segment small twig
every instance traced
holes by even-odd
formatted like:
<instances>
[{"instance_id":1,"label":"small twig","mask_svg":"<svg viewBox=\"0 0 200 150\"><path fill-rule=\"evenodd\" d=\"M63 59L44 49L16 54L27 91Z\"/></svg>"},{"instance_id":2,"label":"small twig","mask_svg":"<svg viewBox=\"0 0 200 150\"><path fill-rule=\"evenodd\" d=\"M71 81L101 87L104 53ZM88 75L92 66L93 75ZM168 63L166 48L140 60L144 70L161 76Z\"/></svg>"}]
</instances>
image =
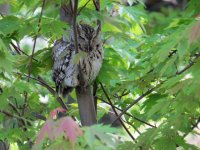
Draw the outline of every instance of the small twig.
<instances>
[{"instance_id":1,"label":"small twig","mask_svg":"<svg viewBox=\"0 0 200 150\"><path fill-rule=\"evenodd\" d=\"M148 95L154 91L157 86L154 87L150 89L146 92L143 94L132 103L121 112L118 116L113 122L112 124L118 120L121 116L125 114L125 112L128 112L126 111L130 109L130 108L141 100Z\"/></svg>"},{"instance_id":2,"label":"small twig","mask_svg":"<svg viewBox=\"0 0 200 150\"><path fill-rule=\"evenodd\" d=\"M156 126L149 124L149 123L142 120L136 117L135 117L132 115L126 112L125 115L126 115L133 118L134 119L149 126L154 128L158 128ZM97 97L98 99L107 104L109 105L111 104L107 102L101 98ZM118 109L119 111L123 111L123 110L115 106L114 105L115 109Z\"/></svg>"},{"instance_id":3,"label":"small twig","mask_svg":"<svg viewBox=\"0 0 200 150\"><path fill-rule=\"evenodd\" d=\"M117 93L113 95L114 97L120 99L125 96L129 94L131 92L127 91L126 93L126 89L125 89L120 96L119 96Z\"/></svg>"},{"instance_id":4,"label":"small twig","mask_svg":"<svg viewBox=\"0 0 200 150\"><path fill-rule=\"evenodd\" d=\"M176 72L176 75L180 75L181 74L187 70L195 64L197 59L200 57L200 53L199 53L195 55L195 59L194 60L190 62L190 64L185 67L185 68L180 71Z\"/></svg>"},{"instance_id":5,"label":"small twig","mask_svg":"<svg viewBox=\"0 0 200 150\"><path fill-rule=\"evenodd\" d=\"M136 132L140 135L141 133L132 123L123 119L122 118L123 121L132 127L133 127Z\"/></svg>"},{"instance_id":6,"label":"small twig","mask_svg":"<svg viewBox=\"0 0 200 150\"><path fill-rule=\"evenodd\" d=\"M29 57L31 57L29 55L22 50L12 42L10 43L17 53L17 54L21 55L21 53ZM34 58L33 59L33 60L38 62L38 60Z\"/></svg>"},{"instance_id":7,"label":"small twig","mask_svg":"<svg viewBox=\"0 0 200 150\"><path fill-rule=\"evenodd\" d=\"M77 55L79 51L78 47L78 43L77 30L77 25L76 21L77 15L78 4L78 0L74 0L74 4L73 15L73 25L74 39L75 52ZM83 76L81 71L80 60L78 65L79 73L79 80L81 86L82 84L83 86L84 82Z\"/></svg>"},{"instance_id":8,"label":"small twig","mask_svg":"<svg viewBox=\"0 0 200 150\"><path fill-rule=\"evenodd\" d=\"M94 5L96 9L96 11L100 11L100 5L99 0L95 1L96 0L93 0Z\"/></svg>"},{"instance_id":9,"label":"small twig","mask_svg":"<svg viewBox=\"0 0 200 150\"><path fill-rule=\"evenodd\" d=\"M14 49L17 53L17 54L21 55L20 51L16 45L15 46L13 42L11 42L11 44Z\"/></svg>"},{"instance_id":10,"label":"small twig","mask_svg":"<svg viewBox=\"0 0 200 150\"><path fill-rule=\"evenodd\" d=\"M68 110L68 108L60 97L58 96L56 91L49 85L44 81L45 80L40 77L36 78L35 78L31 76L30 75L30 79L37 81L38 83L39 84L47 89L50 93L56 97L56 99L63 108L64 109ZM28 77L28 75L19 73L15 73L21 76Z\"/></svg>"},{"instance_id":11,"label":"small twig","mask_svg":"<svg viewBox=\"0 0 200 150\"><path fill-rule=\"evenodd\" d=\"M113 123L119 119L122 115L134 105L144 98L145 97L153 92L160 84L159 84L154 87L150 89L146 92L143 94L132 103L120 113L118 117L113 121ZM183 73L193 66L196 62L197 59L200 58L200 53L199 53L195 55L195 60L193 61L184 68L178 72L176 72L176 74L168 78L171 78L177 75L179 75ZM162 84L165 82L163 81L161 84Z\"/></svg>"},{"instance_id":12,"label":"small twig","mask_svg":"<svg viewBox=\"0 0 200 150\"><path fill-rule=\"evenodd\" d=\"M7 116L10 117L19 119L24 121L25 122L26 121L31 122L31 120L29 120L20 116L19 116L12 114L11 113L4 110L1 110L0 108L0 113L2 113Z\"/></svg>"},{"instance_id":13,"label":"small twig","mask_svg":"<svg viewBox=\"0 0 200 150\"><path fill-rule=\"evenodd\" d=\"M100 83L101 87L104 93L112 108L116 116L119 117L117 111L116 111L114 106L111 100L106 91L101 82ZM132 139L132 140L136 142L136 140L127 128L126 126L121 119L120 117L119 120L121 124L129 135Z\"/></svg>"},{"instance_id":14,"label":"small twig","mask_svg":"<svg viewBox=\"0 0 200 150\"><path fill-rule=\"evenodd\" d=\"M9 117L14 117L14 115L4 110L0 110L0 112L4 114Z\"/></svg>"},{"instance_id":15,"label":"small twig","mask_svg":"<svg viewBox=\"0 0 200 150\"><path fill-rule=\"evenodd\" d=\"M38 113L33 112L32 115L33 116L38 119L45 121L46 121L46 117Z\"/></svg>"},{"instance_id":16,"label":"small twig","mask_svg":"<svg viewBox=\"0 0 200 150\"><path fill-rule=\"evenodd\" d=\"M56 91L50 86L40 77L38 77L38 80L41 84L42 85L47 88L51 93L52 91L52 94L56 96L56 99L60 104L63 108L63 109L68 110L68 108L60 97L58 96Z\"/></svg>"},{"instance_id":17,"label":"small twig","mask_svg":"<svg viewBox=\"0 0 200 150\"><path fill-rule=\"evenodd\" d=\"M15 105L10 101L9 102L9 106L11 106L15 112L19 115L20 115L20 113Z\"/></svg>"},{"instance_id":18,"label":"small twig","mask_svg":"<svg viewBox=\"0 0 200 150\"><path fill-rule=\"evenodd\" d=\"M33 43L32 53L30 57L30 61L28 65L28 73L27 82L31 81L30 80L30 78L32 67L32 62L34 57L34 53L35 51L37 38L39 33L41 29L40 26L43 13L45 2L45 0L43 0L42 7L38 22L38 30L36 35L34 39L34 45ZM24 114L28 104L28 94L25 90L24 93L24 103L22 113L23 116Z\"/></svg>"},{"instance_id":19,"label":"small twig","mask_svg":"<svg viewBox=\"0 0 200 150\"><path fill-rule=\"evenodd\" d=\"M36 42L38 37L38 35L41 29L40 25L41 27L41 22L44 8L45 4L45 0L43 0L42 7L38 22L38 30L36 35L34 39L33 47L31 56L28 70L28 79L27 79L29 83L32 68L32 63L35 50L36 46Z\"/></svg>"},{"instance_id":20,"label":"small twig","mask_svg":"<svg viewBox=\"0 0 200 150\"><path fill-rule=\"evenodd\" d=\"M25 90L24 92L24 102L22 111L21 115L22 117L25 113L26 109L28 105L28 94Z\"/></svg>"},{"instance_id":21,"label":"small twig","mask_svg":"<svg viewBox=\"0 0 200 150\"><path fill-rule=\"evenodd\" d=\"M80 15L81 11L85 8L90 1L91 0L88 0L85 4L85 5L81 7L77 14L78 15Z\"/></svg>"},{"instance_id":22,"label":"small twig","mask_svg":"<svg viewBox=\"0 0 200 150\"><path fill-rule=\"evenodd\" d=\"M101 11L100 10L100 0L95 0L97 1L93 0L93 2L97 12ZM101 31L101 22L98 18L97 23L97 24L100 28Z\"/></svg>"}]
</instances>

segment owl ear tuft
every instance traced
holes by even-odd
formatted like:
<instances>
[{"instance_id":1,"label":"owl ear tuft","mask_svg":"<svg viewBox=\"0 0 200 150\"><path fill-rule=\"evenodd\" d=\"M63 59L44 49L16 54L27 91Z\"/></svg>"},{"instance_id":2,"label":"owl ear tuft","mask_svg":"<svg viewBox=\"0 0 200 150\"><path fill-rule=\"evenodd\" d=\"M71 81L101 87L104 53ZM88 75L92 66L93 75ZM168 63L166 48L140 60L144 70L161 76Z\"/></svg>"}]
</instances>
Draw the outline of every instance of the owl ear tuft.
<instances>
[{"instance_id":1,"label":"owl ear tuft","mask_svg":"<svg viewBox=\"0 0 200 150\"><path fill-rule=\"evenodd\" d=\"M100 32L101 30L101 25L99 23L96 28L95 26L95 31L97 36Z\"/></svg>"},{"instance_id":2,"label":"owl ear tuft","mask_svg":"<svg viewBox=\"0 0 200 150\"><path fill-rule=\"evenodd\" d=\"M77 24L77 30L78 34L80 34L82 29L82 26L79 24Z\"/></svg>"}]
</instances>

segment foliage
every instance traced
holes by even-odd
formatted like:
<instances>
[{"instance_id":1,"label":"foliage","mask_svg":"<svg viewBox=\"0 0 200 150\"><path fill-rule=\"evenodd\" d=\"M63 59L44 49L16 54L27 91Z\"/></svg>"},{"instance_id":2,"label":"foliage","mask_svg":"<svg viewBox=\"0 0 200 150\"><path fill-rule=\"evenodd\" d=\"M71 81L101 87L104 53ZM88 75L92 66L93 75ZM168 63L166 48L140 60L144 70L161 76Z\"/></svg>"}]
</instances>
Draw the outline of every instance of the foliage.
<instances>
[{"instance_id":1,"label":"foliage","mask_svg":"<svg viewBox=\"0 0 200 150\"><path fill-rule=\"evenodd\" d=\"M129 115L124 114L123 120L136 140L132 142L128 135L119 128L115 129L107 126L99 125L81 128L84 134L77 139L74 148L68 140L59 137L54 141L45 141L41 147L48 149L65 148L87 149L91 150L110 149L168 149L172 150L180 147L183 149L198 149L193 145L188 144L185 138L189 133L198 134L192 131L199 121L200 111L199 91L200 83L200 63L199 59L200 55L200 21L199 17L200 13L200 4L199 0L190 0L185 10L181 10L163 9L162 12L147 12L142 1L129 1L134 6L126 6L119 1L105 0L101 0L101 11L97 12L92 1L85 6L87 0L80 0L79 5L79 9L83 7L78 17L78 21L94 25L97 19L101 20L102 24L102 37L104 41L104 59L103 66L96 82L101 82L104 86L114 105L120 109L124 110L129 105L134 104L127 112ZM68 25L60 21L59 16L59 8L63 1L59 0L50 0L46 1L43 14L39 23L42 1L16 0L9 0L11 11L9 15L1 16L0 21L0 132L0 140L5 140L11 143L17 143L19 149L30 149L31 142L36 140L40 130L45 123L42 119L46 118L51 111L60 106L51 77L52 60L51 58L53 42L66 34L64 30L69 29ZM109 110L103 106L101 100L107 101L105 94L99 85L97 92L98 102L98 119ZM74 102L66 113L79 119L77 104ZM33 45L29 44L27 39L34 39L37 37L36 49L32 59L32 55ZM42 103L44 95L48 97L48 103ZM71 95L75 100L76 98L74 90ZM6 1L0 0L0 4ZM137 103L133 104L137 99Z\"/></svg>"}]
</instances>

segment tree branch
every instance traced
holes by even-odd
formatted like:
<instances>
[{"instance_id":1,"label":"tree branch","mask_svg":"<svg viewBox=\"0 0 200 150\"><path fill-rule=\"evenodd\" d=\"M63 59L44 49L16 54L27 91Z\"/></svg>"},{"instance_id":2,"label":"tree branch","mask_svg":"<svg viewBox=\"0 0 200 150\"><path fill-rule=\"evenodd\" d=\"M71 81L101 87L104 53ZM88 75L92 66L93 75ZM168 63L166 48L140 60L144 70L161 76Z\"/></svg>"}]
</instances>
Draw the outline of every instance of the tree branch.
<instances>
[{"instance_id":1,"label":"tree branch","mask_svg":"<svg viewBox=\"0 0 200 150\"><path fill-rule=\"evenodd\" d=\"M126 113L124 112L128 112L126 111L130 109L130 108L141 100L148 95L154 91L157 86L155 87L154 87L150 89L146 92L143 94L132 103L121 112L118 116L113 122L112 124L116 121L123 115Z\"/></svg>"},{"instance_id":2,"label":"tree branch","mask_svg":"<svg viewBox=\"0 0 200 150\"><path fill-rule=\"evenodd\" d=\"M93 0L94 5L96 9L96 11L100 11L100 1L98 0L94 1L96 0Z\"/></svg>"},{"instance_id":3,"label":"tree branch","mask_svg":"<svg viewBox=\"0 0 200 150\"><path fill-rule=\"evenodd\" d=\"M76 21L77 15L78 4L78 0L74 0L74 4L73 15L73 26L74 38L74 42L76 54L78 53L78 46L77 31L77 25Z\"/></svg>"},{"instance_id":4,"label":"tree branch","mask_svg":"<svg viewBox=\"0 0 200 150\"><path fill-rule=\"evenodd\" d=\"M81 11L85 8L90 1L91 0L88 0L85 4L85 5L81 7L77 14L78 15L80 15Z\"/></svg>"},{"instance_id":5,"label":"tree branch","mask_svg":"<svg viewBox=\"0 0 200 150\"><path fill-rule=\"evenodd\" d=\"M9 117L15 118L25 121L23 122L28 121L26 122L31 122L31 120L29 120L20 116L19 116L12 114L11 113L4 110L1 110L0 108L0 113L2 113Z\"/></svg>"},{"instance_id":6,"label":"tree branch","mask_svg":"<svg viewBox=\"0 0 200 150\"><path fill-rule=\"evenodd\" d=\"M142 120L136 117L135 117L132 115L126 112L125 111L125 115L126 115L133 118L134 119L149 126L154 128L158 128L156 126L149 124L149 123ZM107 104L109 105L111 104L107 102L101 98L97 97L98 99ZM115 109L120 110L118 111L123 111L123 110L119 108L114 105Z\"/></svg>"},{"instance_id":7,"label":"tree branch","mask_svg":"<svg viewBox=\"0 0 200 150\"><path fill-rule=\"evenodd\" d=\"M130 108L141 100L145 97L150 94L159 86L165 82L164 80L163 82L150 89L146 92L143 94L132 103L119 114L117 118L113 121L113 123L118 120L121 116L125 114L125 112L127 112ZM184 68L178 72L176 72L176 74L168 78L168 79L173 77L177 75L179 75L183 73L193 66L196 62L197 59L200 58L200 53L199 53L195 55L195 59L189 64Z\"/></svg>"},{"instance_id":8,"label":"tree branch","mask_svg":"<svg viewBox=\"0 0 200 150\"><path fill-rule=\"evenodd\" d=\"M42 7L38 22L38 30L36 35L34 39L34 42L31 56L28 70L28 79L27 79L29 83L30 77L30 76L32 68L32 62L35 50L37 38L38 38L38 35L41 29L40 25L41 27L41 21L42 17L45 4L45 0L43 0L42 5Z\"/></svg>"},{"instance_id":9,"label":"tree branch","mask_svg":"<svg viewBox=\"0 0 200 150\"><path fill-rule=\"evenodd\" d=\"M12 42L10 43L13 48L14 48L17 53L17 54L21 55L21 53L29 57L31 57L29 55L22 50ZM34 60L38 62L38 60L33 57L33 61Z\"/></svg>"},{"instance_id":10,"label":"tree branch","mask_svg":"<svg viewBox=\"0 0 200 150\"><path fill-rule=\"evenodd\" d=\"M40 77L36 78L35 78L31 76L30 75L30 79L37 81L38 83L39 84L47 89L50 93L56 97L56 99L62 107L63 109L68 110L68 108L63 101L57 94L55 90L49 85L45 82L47 81L43 81L45 80ZM15 73L17 74L25 77L28 77L28 75L19 73Z\"/></svg>"},{"instance_id":11,"label":"tree branch","mask_svg":"<svg viewBox=\"0 0 200 150\"><path fill-rule=\"evenodd\" d=\"M115 109L114 105L113 105L111 100L108 95L104 87L100 81L100 85L104 93L112 108L114 112L118 119L118 116L119 118L117 111ZM121 119L120 117L119 120L122 125L128 134L132 139L132 140L136 142L136 140L127 128Z\"/></svg>"}]
</instances>

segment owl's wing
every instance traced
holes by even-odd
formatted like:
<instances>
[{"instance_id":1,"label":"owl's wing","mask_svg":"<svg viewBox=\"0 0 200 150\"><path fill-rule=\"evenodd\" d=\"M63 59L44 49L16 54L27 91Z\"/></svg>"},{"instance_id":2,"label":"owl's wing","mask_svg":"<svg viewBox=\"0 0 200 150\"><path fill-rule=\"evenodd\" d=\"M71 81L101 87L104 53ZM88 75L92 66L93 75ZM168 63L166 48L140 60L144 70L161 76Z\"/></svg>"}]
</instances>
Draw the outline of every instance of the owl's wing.
<instances>
[{"instance_id":1,"label":"owl's wing","mask_svg":"<svg viewBox=\"0 0 200 150\"><path fill-rule=\"evenodd\" d=\"M62 86L63 81L66 76L66 70L69 65L71 57L72 51L73 50L70 45L72 45L71 44L67 42L62 40L59 40L55 42L53 49L53 58L54 62L53 69L53 74L52 78L56 85L56 91L60 93L62 93L66 90L65 87Z\"/></svg>"},{"instance_id":2,"label":"owl's wing","mask_svg":"<svg viewBox=\"0 0 200 150\"><path fill-rule=\"evenodd\" d=\"M69 44L70 43L65 41L61 39L59 40L58 40L54 43L53 50L53 57L54 61L60 59L61 55L64 51L66 51L67 48Z\"/></svg>"}]
</instances>

